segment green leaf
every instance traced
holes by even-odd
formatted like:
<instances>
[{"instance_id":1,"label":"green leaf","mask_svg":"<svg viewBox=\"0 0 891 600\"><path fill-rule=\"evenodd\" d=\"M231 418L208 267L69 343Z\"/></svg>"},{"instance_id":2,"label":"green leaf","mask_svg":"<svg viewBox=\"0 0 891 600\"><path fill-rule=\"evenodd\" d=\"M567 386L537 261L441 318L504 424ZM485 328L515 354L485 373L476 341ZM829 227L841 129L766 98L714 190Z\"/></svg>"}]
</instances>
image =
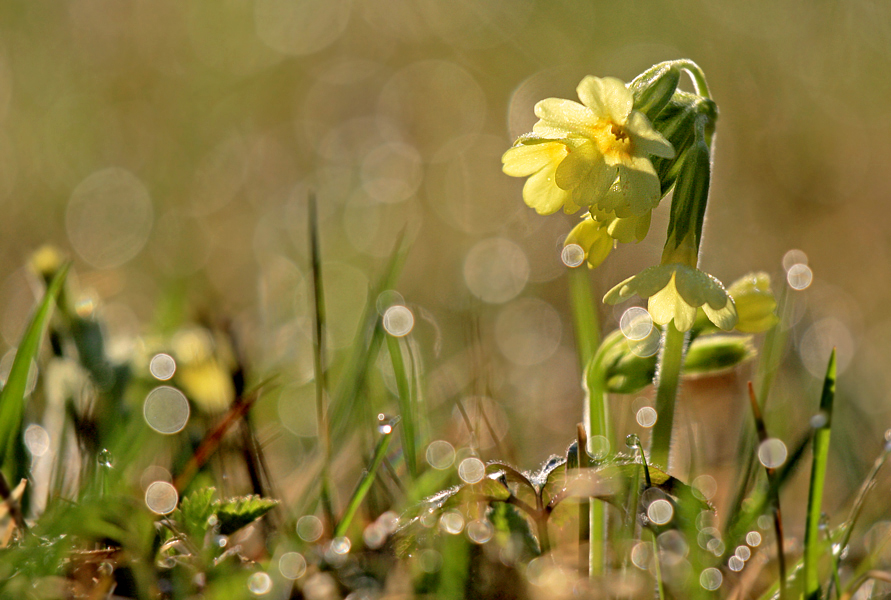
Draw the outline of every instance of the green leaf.
<instances>
[{"instance_id":1,"label":"green leaf","mask_svg":"<svg viewBox=\"0 0 891 600\"><path fill-rule=\"evenodd\" d=\"M515 507L505 503L498 503L493 505L488 517L495 530L494 539L502 548L509 548L515 551L520 551L523 556L518 558L531 558L539 555L538 543L532 532L529 520L522 515Z\"/></svg>"},{"instance_id":2,"label":"green leaf","mask_svg":"<svg viewBox=\"0 0 891 600\"><path fill-rule=\"evenodd\" d=\"M27 382L32 361L36 361L42 339L48 326L56 300L62 288L70 266L66 264L55 275L49 285L46 292L25 332L17 351L6 384L0 393L0 458L0 465L5 469L10 467L9 462L15 454L15 444L19 437L25 405L27 401Z\"/></svg>"},{"instance_id":3,"label":"green leaf","mask_svg":"<svg viewBox=\"0 0 891 600\"><path fill-rule=\"evenodd\" d=\"M209 526L208 520L215 512L214 502L215 488L211 487L205 487L197 490L182 499L178 508L172 513L171 518L178 523L191 536L196 539L202 539Z\"/></svg>"},{"instance_id":4,"label":"green leaf","mask_svg":"<svg viewBox=\"0 0 891 600\"><path fill-rule=\"evenodd\" d=\"M261 517L279 504L279 501L254 495L239 497L218 501L213 504L220 527L220 534L225 535L230 535Z\"/></svg>"}]
</instances>

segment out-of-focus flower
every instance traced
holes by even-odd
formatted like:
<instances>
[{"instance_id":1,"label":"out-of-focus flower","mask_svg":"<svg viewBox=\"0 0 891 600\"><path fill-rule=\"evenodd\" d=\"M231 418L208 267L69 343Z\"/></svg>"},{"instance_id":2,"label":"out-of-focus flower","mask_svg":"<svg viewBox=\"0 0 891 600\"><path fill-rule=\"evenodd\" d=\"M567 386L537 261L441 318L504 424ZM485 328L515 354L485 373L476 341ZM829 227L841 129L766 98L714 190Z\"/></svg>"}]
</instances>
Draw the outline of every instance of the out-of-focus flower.
<instances>
[{"instance_id":1,"label":"out-of-focus flower","mask_svg":"<svg viewBox=\"0 0 891 600\"><path fill-rule=\"evenodd\" d=\"M505 174L518 177L529 177L523 192L524 202L541 214L551 214L562 208L566 213L573 213L583 207L614 214L618 218L639 216L653 209L661 198L660 181L648 156L674 157L673 146L654 128L644 114L633 109L634 96L622 81L614 78L599 78L588 76L579 84L577 91L582 104L570 100L551 98L539 102L535 107L535 113L540 119L533 128L533 133L522 137L502 157Z\"/></svg>"},{"instance_id":2,"label":"out-of-focus flower","mask_svg":"<svg viewBox=\"0 0 891 600\"><path fill-rule=\"evenodd\" d=\"M648 310L654 321L661 325L666 325L673 320L676 328L680 331L688 331L692 326L696 316L696 309L701 307L710 321L723 330L731 330L737 324L737 313L733 300L720 282L716 278L693 267L683 264L674 263L650 267L618 284L605 295L604 302L611 304L616 304L629 298L636 294L642 298L648 298Z\"/></svg>"},{"instance_id":3,"label":"out-of-focus flower","mask_svg":"<svg viewBox=\"0 0 891 600\"><path fill-rule=\"evenodd\" d=\"M206 413L216 414L227 410L234 399L235 391L231 373L233 359L230 349L222 338L215 338L210 331L197 327L180 330L173 338L171 344L173 353L177 361L176 381L179 386L194 403Z\"/></svg>"},{"instance_id":4,"label":"out-of-focus flower","mask_svg":"<svg viewBox=\"0 0 891 600\"><path fill-rule=\"evenodd\" d=\"M738 316L738 321L735 327L738 331L749 333L757 333L765 331L774 326L778 321L775 311L777 303L771 290L769 275L763 272L756 272L747 274L730 285L728 291L734 300Z\"/></svg>"}]
</instances>

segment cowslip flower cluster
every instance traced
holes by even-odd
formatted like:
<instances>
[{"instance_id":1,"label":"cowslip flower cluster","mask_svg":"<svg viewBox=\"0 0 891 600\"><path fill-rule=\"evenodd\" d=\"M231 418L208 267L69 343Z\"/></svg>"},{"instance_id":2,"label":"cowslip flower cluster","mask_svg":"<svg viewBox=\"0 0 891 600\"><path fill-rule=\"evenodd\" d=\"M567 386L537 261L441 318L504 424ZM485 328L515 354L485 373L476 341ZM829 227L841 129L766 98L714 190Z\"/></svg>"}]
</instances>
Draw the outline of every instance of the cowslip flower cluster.
<instances>
[{"instance_id":1,"label":"cowslip flower cluster","mask_svg":"<svg viewBox=\"0 0 891 600\"><path fill-rule=\"evenodd\" d=\"M532 133L521 137L502 157L504 172L511 176L528 178L523 191L524 202L544 216L562 209L570 215L585 207L597 221L606 222L617 219L645 219L648 226L649 214L661 199L660 182L649 156L674 157L674 148L653 126L644 114L633 109L634 95L619 79L588 76L576 87L581 104L570 100L550 98L537 103L534 110L539 120L534 126Z\"/></svg>"}]
</instances>

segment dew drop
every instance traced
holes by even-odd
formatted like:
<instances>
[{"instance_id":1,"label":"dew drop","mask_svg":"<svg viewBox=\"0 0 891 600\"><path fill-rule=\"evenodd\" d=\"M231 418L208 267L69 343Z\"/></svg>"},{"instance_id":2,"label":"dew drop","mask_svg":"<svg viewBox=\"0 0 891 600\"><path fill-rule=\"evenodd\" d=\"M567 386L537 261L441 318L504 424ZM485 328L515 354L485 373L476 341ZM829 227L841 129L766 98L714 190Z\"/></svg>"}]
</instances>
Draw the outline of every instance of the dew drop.
<instances>
[{"instance_id":1,"label":"dew drop","mask_svg":"<svg viewBox=\"0 0 891 600\"><path fill-rule=\"evenodd\" d=\"M387 309L383 316L383 327L389 334L395 337L404 337L410 333L414 324L414 318L412 313L407 307L399 305L394 305Z\"/></svg>"},{"instance_id":2,"label":"dew drop","mask_svg":"<svg viewBox=\"0 0 891 600\"><path fill-rule=\"evenodd\" d=\"M164 353L161 353L156 355L151 359L149 368L152 375L158 380L165 381L172 378L176 369L176 363L172 356Z\"/></svg>"},{"instance_id":3,"label":"dew drop","mask_svg":"<svg viewBox=\"0 0 891 600\"><path fill-rule=\"evenodd\" d=\"M694 479L692 485L693 485L694 495L700 496L700 499L709 500L714 496L717 491L717 482L711 475L700 475Z\"/></svg>"},{"instance_id":4,"label":"dew drop","mask_svg":"<svg viewBox=\"0 0 891 600\"><path fill-rule=\"evenodd\" d=\"M330 548L331 552L338 555L345 555L350 552L351 546L351 542L349 538L345 536L335 538L331 541Z\"/></svg>"},{"instance_id":5,"label":"dew drop","mask_svg":"<svg viewBox=\"0 0 891 600\"><path fill-rule=\"evenodd\" d=\"M306 561L302 554L295 552L287 552L280 557L279 562L279 570L283 577L290 580L294 580L298 579L304 575L306 571L307 565Z\"/></svg>"},{"instance_id":6,"label":"dew drop","mask_svg":"<svg viewBox=\"0 0 891 600\"><path fill-rule=\"evenodd\" d=\"M750 531L746 536L746 543L752 547L756 547L760 545L762 540L762 537L760 533L756 531Z\"/></svg>"},{"instance_id":7,"label":"dew drop","mask_svg":"<svg viewBox=\"0 0 891 600\"><path fill-rule=\"evenodd\" d=\"M647 406L641 408L637 411L636 418L637 422L641 427L648 428L652 427L656 423L658 416L657 412L654 408Z\"/></svg>"},{"instance_id":8,"label":"dew drop","mask_svg":"<svg viewBox=\"0 0 891 600\"><path fill-rule=\"evenodd\" d=\"M456 453L454 447L448 442L444 440L435 440L429 445L426 451L426 460L434 469L443 470L450 468L454 464Z\"/></svg>"},{"instance_id":9,"label":"dew drop","mask_svg":"<svg viewBox=\"0 0 891 600\"><path fill-rule=\"evenodd\" d=\"M673 506L667 499L659 499L652 502L647 509L647 515L650 521L657 525L663 525L669 522L673 516Z\"/></svg>"},{"instance_id":10,"label":"dew drop","mask_svg":"<svg viewBox=\"0 0 891 600\"><path fill-rule=\"evenodd\" d=\"M620 328L624 336L631 341L638 341L646 339L653 330L653 320L649 313L646 309L639 307L631 307L624 312L620 319Z\"/></svg>"},{"instance_id":11,"label":"dew drop","mask_svg":"<svg viewBox=\"0 0 891 600\"><path fill-rule=\"evenodd\" d=\"M769 438L760 444L758 451L758 457L761 464L768 468L776 468L784 464L787 457L787 449L784 443L779 438Z\"/></svg>"},{"instance_id":12,"label":"dew drop","mask_svg":"<svg viewBox=\"0 0 891 600\"><path fill-rule=\"evenodd\" d=\"M402 295L398 292L394 290L385 290L379 294L376 300L376 308L379 314L382 316L386 313L389 308L396 306L404 306L405 301Z\"/></svg>"},{"instance_id":13,"label":"dew drop","mask_svg":"<svg viewBox=\"0 0 891 600\"><path fill-rule=\"evenodd\" d=\"M470 457L463 460L459 463L458 470L459 477L466 483L472 484L479 483L485 476L485 466L483 462L477 458L474 457Z\"/></svg>"},{"instance_id":14,"label":"dew drop","mask_svg":"<svg viewBox=\"0 0 891 600\"><path fill-rule=\"evenodd\" d=\"M588 449L592 459L597 460L601 460L607 456L610 450L610 442L605 436L599 435L594 435L589 438L588 443Z\"/></svg>"},{"instance_id":15,"label":"dew drop","mask_svg":"<svg viewBox=\"0 0 891 600\"><path fill-rule=\"evenodd\" d=\"M467 524L466 529L466 533L469 539L475 543L480 544L484 544L490 540L494 534L494 528L488 520L481 520L477 519Z\"/></svg>"},{"instance_id":16,"label":"dew drop","mask_svg":"<svg viewBox=\"0 0 891 600\"><path fill-rule=\"evenodd\" d=\"M100 466L107 468L114 468L114 459L112 453L107 449L102 449L97 456L97 461Z\"/></svg>"},{"instance_id":17,"label":"dew drop","mask_svg":"<svg viewBox=\"0 0 891 600\"><path fill-rule=\"evenodd\" d=\"M321 521L318 517L311 515L306 515L297 520L296 531L298 535L303 541L312 543L318 541L321 537L323 533L323 525Z\"/></svg>"},{"instance_id":18,"label":"dew drop","mask_svg":"<svg viewBox=\"0 0 891 600\"><path fill-rule=\"evenodd\" d=\"M178 389L168 386L160 386L151 391L146 398L144 405L144 417L149 426L159 433L169 435L177 433L185 427L190 415L190 409L188 401L184 395Z\"/></svg>"},{"instance_id":19,"label":"dew drop","mask_svg":"<svg viewBox=\"0 0 891 600\"><path fill-rule=\"evenodd\" d=\"M49 450L51 441L48 432L41 426L37 424L31 424L26 429L23 436L25 445L32 456L37 457L44 456Z\"/></svg>"},{"instance_id":20,"label":"dew drop","mask_svg":"<svg viewBox=\"0 0 891 600\"><path fill-rule=\"evenodd\" d=\"M811 268L804 264L795 264L787 271L787 281L789 286L793 289L799 291L803 290L809 287L813 280L813 274Z\"/></svg>"},{"instance_id":21,"label":"dew drop","mask_svg":"<svg viewBox=\"0 0 891 600\"><path fill-rule=\"evenodd\" d=\"M440 518L439 523L441 529L446 532L455 535L460 533L464 529L465 521L463 516L458 510L453 510L443 514Z\"/></svg>"},{"instance_id":22,"label":"dew drop","mask_svg":"<svg viewBox=\"0 0 891 600\"><path fill-rule=\"evenodd\" d=\"M584 262L585 256L585 251L579 244L568 244L562 249L561 256L561 260L566 266L574 268L579 266Z\"/></svg>"},{"instance_id":23,"label":"dew drop","mask_svg":"<svg viewBox=\"0 0 891 600\"><path fill-rule=\"evenodd\" d=\"M803 251L796 249L791 249L784 254L782 261L783 269L788 272L794 265L800 264L807 265L808 263L808 257Z\"/></svg>"},{"instance_id":24,"label":"dew drop","mask_svg":"<svg viewBox=\"0 0 891 600\"><path fill-rule=\"evenodd\" d=\"M148 508L153 512L160 515L165 515L171 513L176 508L178 501L178 494L174 486L169 483L162 481L156 481L149 485L145 493L145 502Z\"/></svg>"},{"instance_id":25,"label":"dew drop","mask_svg":"<svg viewBox=\"0 0 891 600\"><path fill-rule=\"evenodd\" d=\"M248 580L248 588L251 593L258 596L267 594L272 588L272 579L266 572L258 572L253 574L252 574Z\"/></svg>"},{"instance_id":26,"label":"dew drop","mask_svg":"<svg viewBox=\"0 0 891 600\"><path fill-rule=\"evenodd\" d=\"M627 447L636 449L641 447L641 441L638 435L634 434L626 435L625 441Z\"/></svg>"},{"instance_id":27,"label":"dew drop","mask_svg":"<svg viewBox=\"0 0 891 600\"><path fill-rule=\"evenodd\" d=\"M705 589L709 591L715 591L721 587L723 580L723 576L720 570L716 568L711 567L703 570L700 576L700 585Z\"/></svg>"}]
</instances>

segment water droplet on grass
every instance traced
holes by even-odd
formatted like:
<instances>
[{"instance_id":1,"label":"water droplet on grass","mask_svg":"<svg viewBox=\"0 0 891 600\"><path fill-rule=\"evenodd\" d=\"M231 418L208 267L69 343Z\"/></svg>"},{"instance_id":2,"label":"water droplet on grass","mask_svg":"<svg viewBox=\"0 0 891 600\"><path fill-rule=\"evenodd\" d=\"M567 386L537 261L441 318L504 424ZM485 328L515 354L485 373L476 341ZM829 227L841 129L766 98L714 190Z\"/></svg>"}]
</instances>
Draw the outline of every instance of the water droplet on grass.
<instances>
[{"instance_id":1,"label":"water droplet on grass","mask_svg":"<svg viewBox=\"0 0 891 600\"><path fill-rule=\"evenodd\" d=\"M315 542L320 539L323 533L323 526L321 521L318 517L311 515L305 515L298 520L296 527L296 531L299 537L303 540L310 543Z\"/></svg>"},{"instance_id":2,"label":"water droplet on grass","mask_svg":"<svg viewBox=\"0 0 891 600\"><path fill-rule=\"evenodd\" d=\"M330 546L330 551L338 555L345 555L350 552L351 547L351 543L350 538L343 536L332 539Z\"/></svg>"},{"instance_id":3,"label":"water droplet on grass","mask_svg":"<svg viewBox=\"0 0 891 600\"><path fill-rule=\"evenodd\" d=\"M483 462L477 458L473 457L469 457L461 461L458 467L458 473L460 478L466 483L473 484L480 482L485 476L485 466Z\"/></svg>"},{"instance_id":4,"label":"water droplet on grass","mask_svg":"<svg viewBox=\"0 0 891 600\"><path fill-rule=\"evenodd\" d=\"M406 306L396 305L387 309L383 316L383 327L389 334L395 337L404 337L410 333L414 324L414 318L412 313Z\"/></svg>"},{"instance_id":5,"label":"water droplet on grass","mask_svg":"<svg viewBox=\"0 0 891 600\"><path fill-rule=\"evenodd\" d=\"M585 261L585 251L579 244L567 244L562 250L561 255L561 259L564 264L569 267L578 267Z\"/></svg>"},{"instance_id":6,"label":"water droplet on grass","mask_svg":"<svg viewBox=\"0 0 891 600\"><path fill-rule=\"evenodd\" d=\"M306 561L302 554L295 552L287 552L280 557L279 562L279 570L283 577L290 580L294 580L298 579L304 575L306 571L307 565Z\"/></svg>"},{"instance_id":7,"label":"water droplet on grass","mask_svg":"<svg viewBox=\"0 0 891 600\"><path fill-rule=\"evenodd\" d=\"M631 307L625 311L620 319L620 328L624 336L631 341L638 341L643 340L649 336L653 329L653 320L649 313L646 309L639 307Z\"/></svg>"},{"instance_id":8,"label":"water droplet on grass","mask_svg":"<svg viewBox=\"0 0 891 600\"><path fill-rule=\"evenodd\" d=\"M711 567L703 570L700 576L700 585L705 589L709 591L715 591L721 587L723 580L723 576L720 570L716 568Z\"/></svg>"},{"instance_id":9,"label":"water droplet on grass","mask_svg":"<svg viewBox=\"0 0 891 600\"><path fill-rule=\"evenodd\" d=\"M248 580L248 588L251 593L258 596L267 594L272 588L272 579L266 572L258 572L253 574L252 574Z\"/></svg>"},{"instance_id":10,"label":"water droplet on grass","mask_svg":"<svg viewBox=\"0 0 891 600\"><path fill-rule=\"evenodd\" d=\"M35 424L31 424L26 429L23 436L25 445L32 456L37 457L44 456L49 450L51 441L48 432L42 426Z\"/></svg>"},{"instance_id":11,"label":"water droplet on grass","mask_svg":"<svg viewBox=\"0 0 891 600\"><path fill-rule=\"evenodd\" d=\"M663 525L669 522L673 516L673 506L667 499L657 499L650 504L647 509L647 516L651 522L657 525Z\"/></svg>"},{"instance_id":12,"label":"water droplet on grass","mask_svg":"<svg viewBox=\"0 0 891 600\"><path fill-rule=\"evenodd\" d=\"M625 437L626 446L630 448L637 449L641 447L641 441L638 435L634 434L630 434Z\"/></svg>"},{"instance_id":13,"label":"water droplet on grass","mask_svg":"<svg viewBox=\"0 0 891 600\"><path fill-rule=\"evenodd\" d=\"M794 264L787 272L787 284L793 289L799 291L803 290L809 287L813 280L813 272L806 264Z\"/></svg>"},{"instance_id":14,"label":"water droplet on grass","mask_svg":"<svg viewBox=\"0 0 891 600\"><path fill-rule=\"evenodd\" d=\"M656 423L658 416L657 412L654 408L647 406L638 409L636 416L636 420L641 427L648 428L652 427Z\"/></svg>"},{"instance_id":15,"label":"water droplet on grass","mask_svg":"<svg viewBox=\"0 0 891 600\"><path fill-rule=\"evenodd\" d=\"M494 528L488 520L474 520L467 524L466 533L469 539L478 544L484 544L490 540L494 533Z\"/></svg>"},{"instance_id":16,"label":"water droplet on grass","mask_svg":"<svg viewBox=\"0 0 891 600\"><path fill-rule=\"evenodd\" d=\"M453 445L444 440L435 440L429 445L426 452L426 457L427 461L434 469L441 470L449 469L454 463L456 454Z\"/></svg>"},{"instance_id":17,"label":"water droplet on grass","mask_svg":"<svg viewBox=\"0 0 891 600\"><path fill-rule=\"evenodd\" d=\"M171 513L176 508L178 501L178 494L174 486L169 483L161 481L156 481L148 486L145 493L145 502L148 508L153 512L160 515L165 515Z\"/></svg>"},{"instance_id":18,"label":"water droplet on grass","mask_svg":"<svg viewBox=\"0 0 891 600\"><path fill-rule=\"evenodd\" d=\"M459 534L464 528L465 523L464 516L458 511L454 510L445 513L440 517L439 524L441 529L446 532L452 534Z\"/></svg>"},{"instance_id":19,"label":"water droplet on grass","mask_svg":"<svg viewBox=\"0 0 891 600\"><path fill-rule=\"evenodd\" d=\"M114 459L112 453L107 449L102 449L97 456L97 461L100 466L107 468L114 468Z\"/></svg>"},{"instance_id":20,"label":"water droplet on grass","mask_svg":"<svg viewBox=\"0 0 891 600\"><path fill-rule=\"evenodd\" d=\"M769 438L760 444L758 451L758 457L761 464L768 468L776 468L785 463L787 456L787 449L785 444L779 438Z\"/></svg>"},{"instance_id":21,"label":"water droplet on grass","mask_svg":"<svg viewBox=\"0 0 891 600\"><path fill-rule=\"evenodd\" d=\"M144 405L144 417L149 426L160 434L171 435L177 433L185 427L190 415L190 408L187 398L178 390L169 386L161 386L151 391L146 398Z\"/></svg>"},{"instance_id":22,"label":"water droplet on grass","mask_svg":"<svg viewBox=\"0 0 891 600\"><path fill-rule=\"evenodd\" d=\"M176 369L176 363L172 356L164 353L161 353L156 355L151 359L149 368L151 373L156 379L164 381L168 380L173 377Z\"/></svg>"}]
</instances>

